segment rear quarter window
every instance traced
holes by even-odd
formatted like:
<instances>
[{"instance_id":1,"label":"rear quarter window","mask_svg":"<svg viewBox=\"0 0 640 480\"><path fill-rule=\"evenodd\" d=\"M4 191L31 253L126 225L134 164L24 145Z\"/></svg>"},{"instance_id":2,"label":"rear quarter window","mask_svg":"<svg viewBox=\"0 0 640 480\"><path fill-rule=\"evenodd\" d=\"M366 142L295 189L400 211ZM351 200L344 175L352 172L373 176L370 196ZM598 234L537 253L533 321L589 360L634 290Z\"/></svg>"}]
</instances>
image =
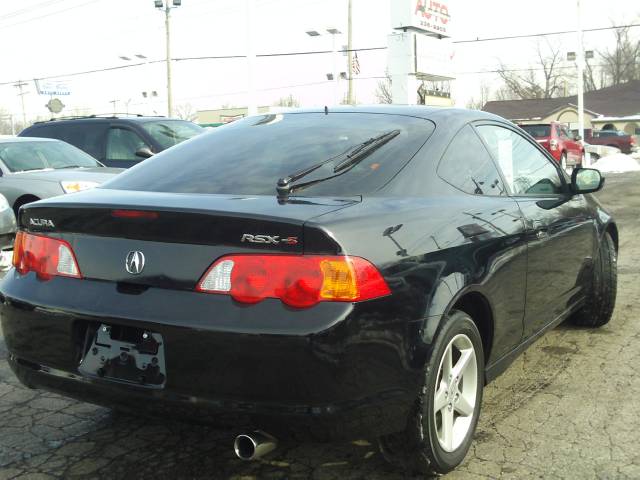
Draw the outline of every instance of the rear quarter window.
<instances>
[{"instance_id":1,"label":"rear quarter window","mask_svg":"<svg viewBox=\"0 0 640 480\"><path fill-rule=\"evenodd\" d=\"M326 160L331 160L296 183L305 183L335 175L333 168L364 141L398 129L399 134L343 174L296 191L293 195L326 196L351 196L373 192L387 183L418 151L434 130L433 123L424 119L400 115L335 112L327 115L323 113L303 113L271 114L252 117L221 127L180 144L140 164L105 184L105 188L162 192L185 193L260 195L275 195L277 180Z\"/></svg>"}]
</instances>

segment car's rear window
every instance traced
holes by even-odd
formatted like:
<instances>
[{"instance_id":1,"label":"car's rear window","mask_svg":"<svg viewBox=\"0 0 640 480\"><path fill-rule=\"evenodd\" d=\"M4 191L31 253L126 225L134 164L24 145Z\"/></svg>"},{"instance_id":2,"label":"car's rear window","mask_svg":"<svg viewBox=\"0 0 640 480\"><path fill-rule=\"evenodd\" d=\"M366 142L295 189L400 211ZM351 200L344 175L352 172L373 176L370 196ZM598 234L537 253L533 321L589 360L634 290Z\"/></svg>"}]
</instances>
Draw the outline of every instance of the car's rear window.
<instances>
[{"instance_id":1,"label":"car's rear window","mask_svg":"<svg viewBox=\"0 0 640 480\"><path fill-rule=\"evenodd\" d=\"M521 128L527 132L530 135L535 138L550 137L550 125L521 125Z\"/></svg>"},{"instance_id":2,"label":"car's rear window","mask_svg":"<svg viewBox=\"0 0 640 480\"><path fill-rule=\"evenodd\" d=\"M393 132L393 137L350 169L345 169L343 174L296 191L293 195L324 196L349 196L373 192L389 181L417 152L434 130L434 123L423 119L400 115L356 113L290 113L286 114L270 114L252 117L215 129L147 160L105 184L105 188L145 191L183 193L260 195L275 195L277 180L328 159L335 158L298 181L307 182L335 175L334 168L362 143L386 133Z\"/></svg>"}]
</instances>

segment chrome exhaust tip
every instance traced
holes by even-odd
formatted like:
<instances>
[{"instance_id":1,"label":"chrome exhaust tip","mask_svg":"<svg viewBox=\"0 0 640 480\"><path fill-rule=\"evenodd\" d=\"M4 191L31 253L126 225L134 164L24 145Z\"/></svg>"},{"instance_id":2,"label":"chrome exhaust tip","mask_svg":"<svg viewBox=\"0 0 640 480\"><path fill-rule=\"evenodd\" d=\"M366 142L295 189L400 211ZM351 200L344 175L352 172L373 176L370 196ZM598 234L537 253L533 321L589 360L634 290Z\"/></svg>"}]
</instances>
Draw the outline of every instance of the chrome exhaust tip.
<instances>
[{"instance_id":1,"label":"chrome exhaust tip","mask_svg":"<svg viewBox=\"0 0 640 480\"><path fill-rule=\"evenodd\" d=\"M256 460L274 450L277 446L277 441L273 436L261 431L255 431L250 433L238 435L234 442L234 450L237 457L246 461Z\"/></svg>"}]
</instances>

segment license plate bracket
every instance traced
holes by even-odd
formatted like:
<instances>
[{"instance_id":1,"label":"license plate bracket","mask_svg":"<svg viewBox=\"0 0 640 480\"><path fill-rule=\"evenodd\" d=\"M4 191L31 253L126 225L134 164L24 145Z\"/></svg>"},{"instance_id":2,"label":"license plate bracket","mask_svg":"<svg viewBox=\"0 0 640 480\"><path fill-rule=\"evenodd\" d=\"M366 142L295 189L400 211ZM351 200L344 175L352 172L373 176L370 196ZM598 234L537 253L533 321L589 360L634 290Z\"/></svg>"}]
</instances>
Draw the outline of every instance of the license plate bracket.
<instances>
[{"instance_id":1,"label":"license plate bracket","mask_svg":"<svg viewBox=\"0 0 640 480\"><path fill-rule=\"evenodd\" d=\"M163 339L160 334L145 330L127 328L126 335L121 335L122 327L100 324L94 334L87 337L91 340L89 345L85 345L85 353L80 361L78 369L81 374L89 377L105 379L116 382L132 384L148 388L163 388L166 382L166 371Z\"/></svg>"}]
</instances>

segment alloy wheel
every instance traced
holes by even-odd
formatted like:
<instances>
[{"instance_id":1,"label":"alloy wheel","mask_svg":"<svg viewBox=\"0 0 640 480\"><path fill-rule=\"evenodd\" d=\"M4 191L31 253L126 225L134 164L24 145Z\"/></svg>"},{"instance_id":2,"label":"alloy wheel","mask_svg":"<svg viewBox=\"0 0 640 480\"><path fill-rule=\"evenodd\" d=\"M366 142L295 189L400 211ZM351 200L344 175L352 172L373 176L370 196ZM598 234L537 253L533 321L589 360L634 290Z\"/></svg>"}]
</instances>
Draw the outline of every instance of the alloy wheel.
<instances>
[{"instance_id":1,"label":"alloy wheel","mask_svg":"<svg viewBox=\"0 0 640 480\"><path fill-rule=\"evenodd\" d=\"M469 337L463 334L458 334L448 344L440 361L437 380L435 385L433 413L437 437L441 448L447 452L453 452L463 443L471 427L477 399L477 362L475 349Z\"/></svg>"}]
</instances>

